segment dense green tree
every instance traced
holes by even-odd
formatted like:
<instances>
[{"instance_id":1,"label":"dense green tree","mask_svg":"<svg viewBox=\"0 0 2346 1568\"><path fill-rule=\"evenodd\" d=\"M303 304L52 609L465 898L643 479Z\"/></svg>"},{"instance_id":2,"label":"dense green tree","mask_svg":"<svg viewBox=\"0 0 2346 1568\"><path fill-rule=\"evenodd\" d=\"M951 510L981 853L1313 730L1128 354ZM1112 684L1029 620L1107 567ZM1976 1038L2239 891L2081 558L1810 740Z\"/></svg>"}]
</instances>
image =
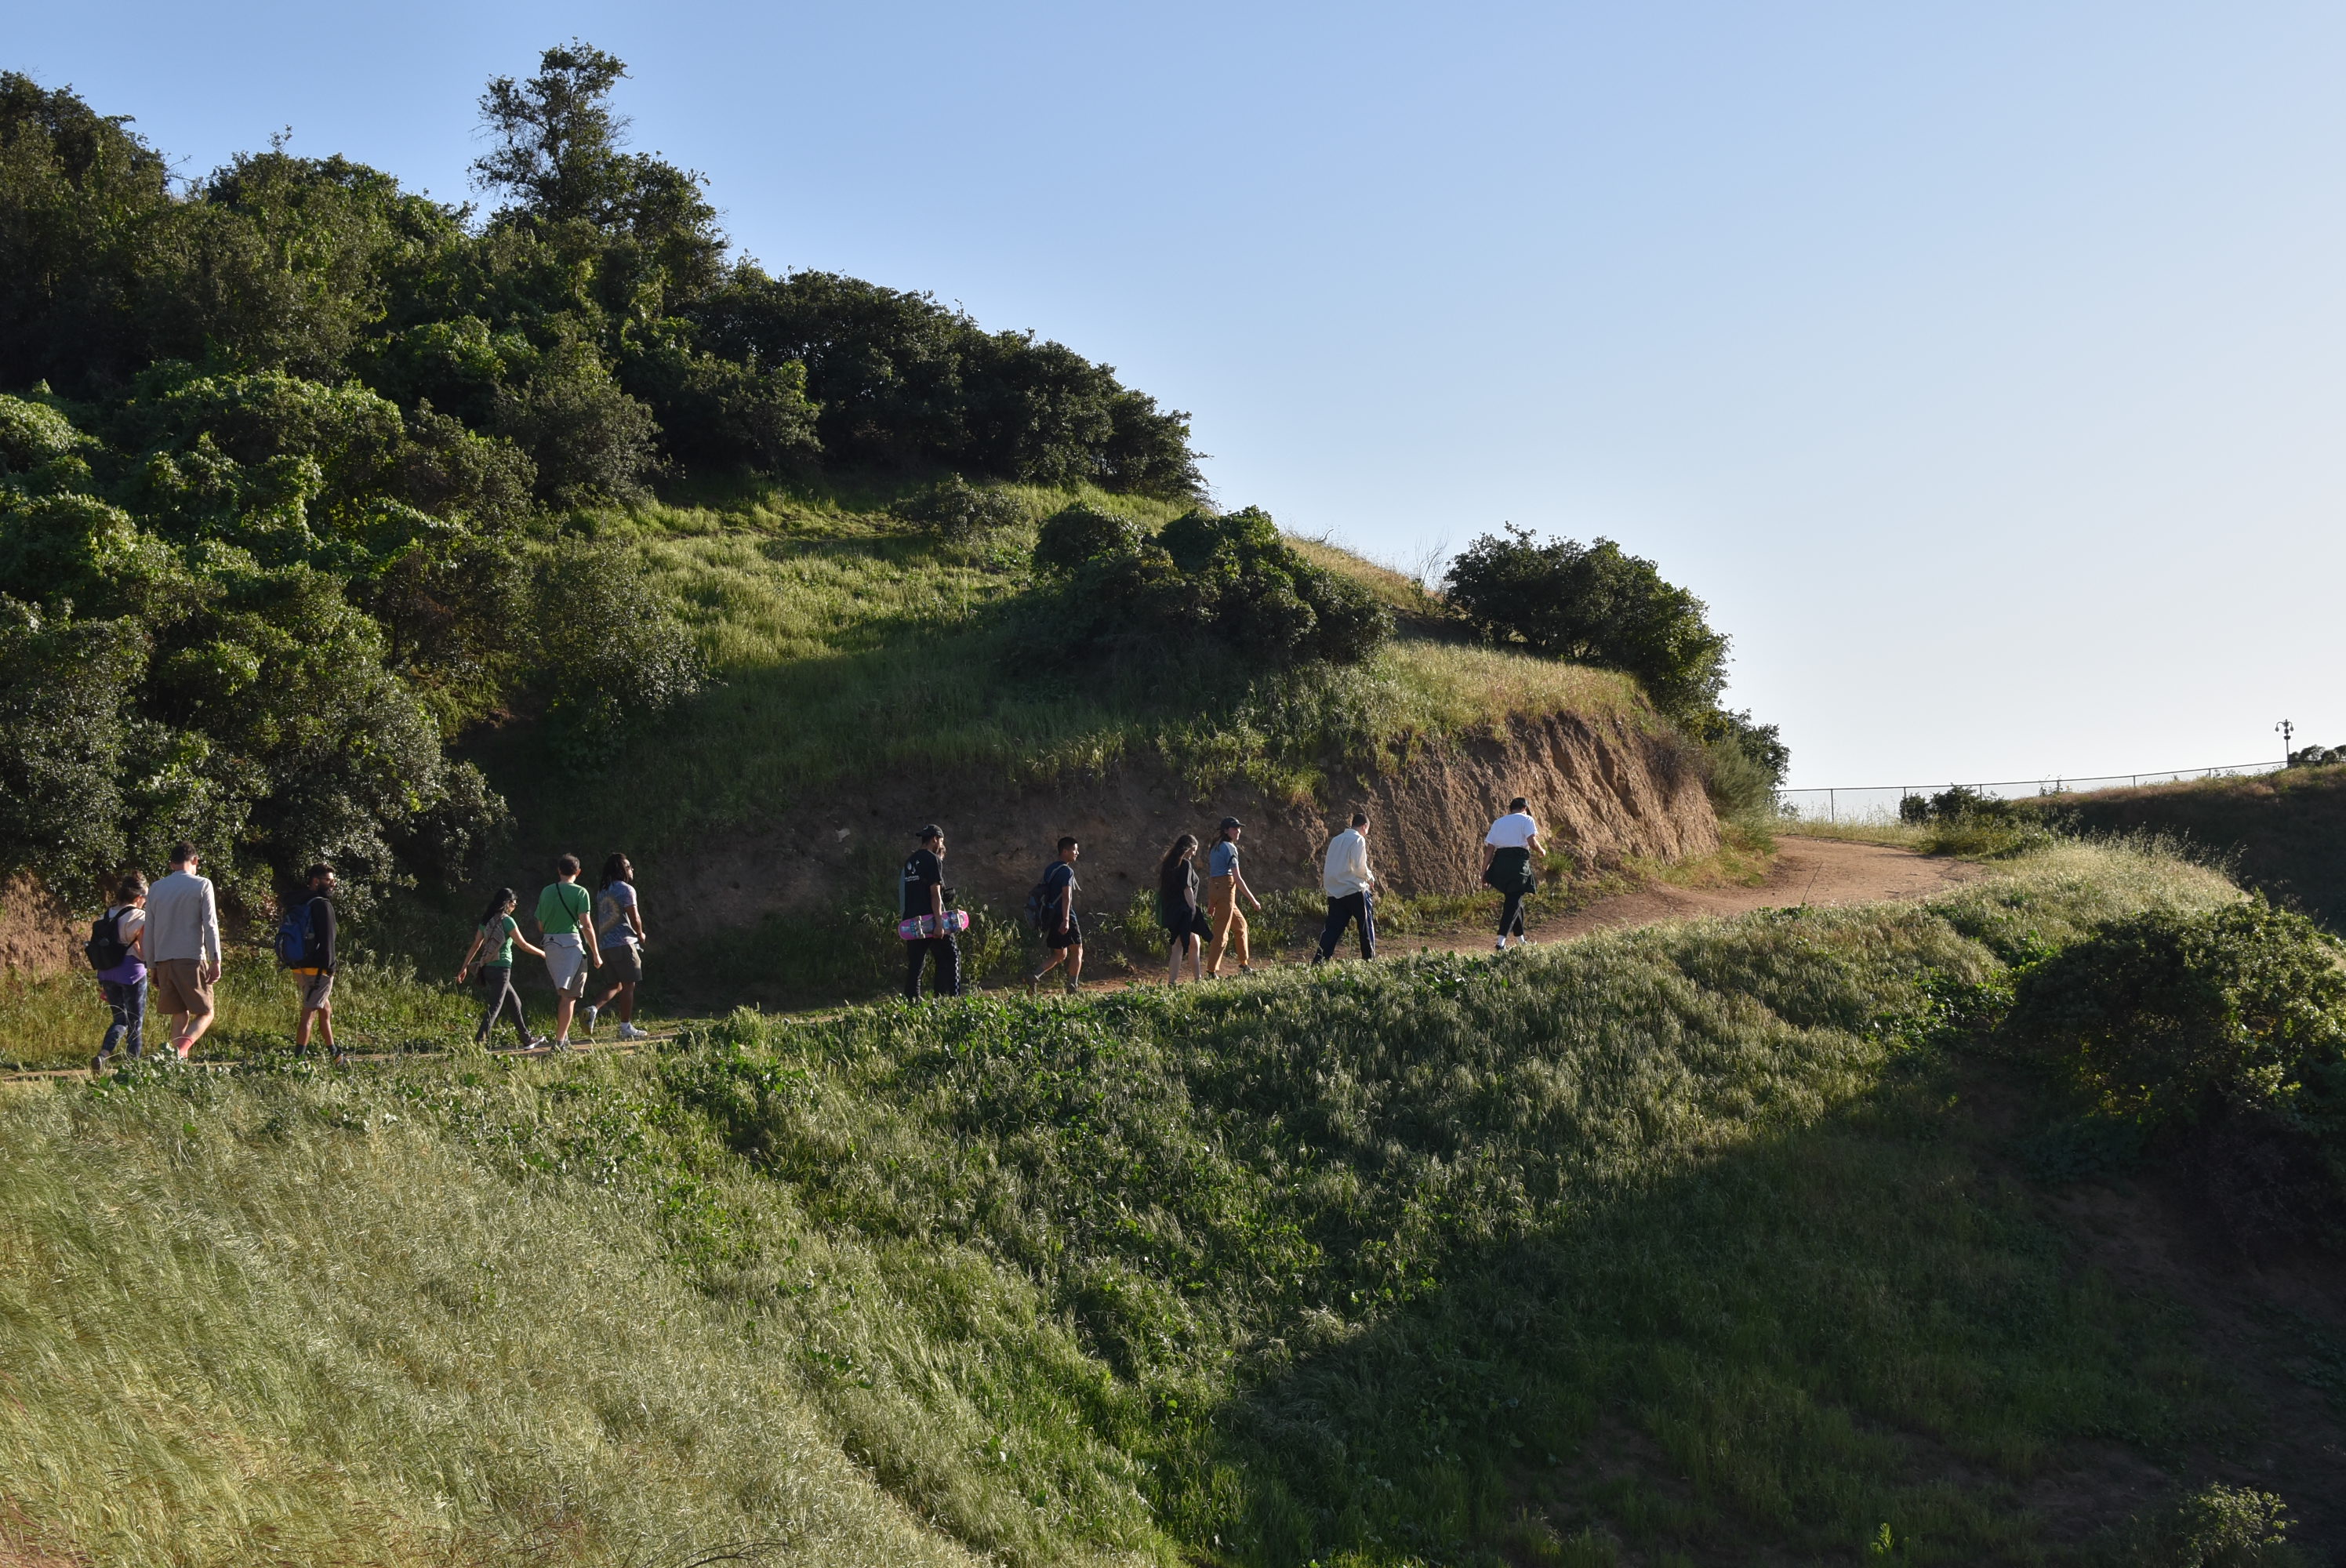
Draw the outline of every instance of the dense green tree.
<instances>
[{"instance_id":1,"label":"dense green tree","mask_svg":"<svg viewBox=\"0 0 2346 1568\"><path fill-rule=\"evenodd\" d=\"M835 274L806 270L777 280L745 263L688 311L712 352L754 365L803 364L822 449L835 459L906 467L944 466L964 473L1050 485L1088 481L1107 489L1158 495L1194 494L1202 484L1188 443L1188 414L1160 410L1153 399L1118 384L1111 368L1088 361L1061 345L1016 332L989 333L926 294L901 291Z\"/></svg>"},{"instance_id":2,"label":"dense green tree","mask_svg":"<svg viewBox=\"0 0 2346 1568\"><path fill-rule=\"evenodd\" d=\"M352 883L459 877L501 821L503 807L445 748L463 727L497 714L536 713L564 756L591 760L626 728L690 694L700 676L691 644L622 551L581 546L581 509L636 496L663 473L883 463L1000 479L1178 494L1198 487L1186 423L1098 365L1030 333L990 333L930 298L815 272L779 280L735 264L699 175L630 149L611 95L627 74L620 59L576 41L542 53L534 76L492 80L480 104L488 145L474 173L498 205L485 218L404 189L393 175L340 158L297 158L280 141L182 184L131 123L20 74L0 74L0 651L18 751L0 768L0 871L28 865L71 881L121 856L148 862L178 833L207 841L231 886L255 890L321 853L337 859ZM1314 604L1311 578L1283 568L1228 595L1229 625L1299 648L1294 604ZM1097 570L1172 596L1196 596L1182 572L1137 546ZM962 481L933 494L933 526L983 525L1002 510Z\"/></svg>"},{"instance_id":3,"label":"dense green tree","mask_svg":"<svg viewBox=\"0 0 2346 1568\"><path fill-rule=\"evenodd\" d=\"M1391 634L1391 616L1360 585L1312 566L1285 543L1270 514L1253 507L1224 515L1193 510L1149 537L1127 518L1080 503L1045 520L1033 557L1041 580L1022 611L1024 635L1013 644L1016 658L1081 658L1105 654L1149 659L1208 647L1235 656L1255 667L1275 668L1309 661L1354 665L1371 657Z\"/></svg>"},{"instance_id":4,"label":"dense green tree","mask_svg":"<svg viewBox=\"0 0 2346 1568\"><path fill-rule=\"evenodd\" d=\"M1664 580L1652 561L1628 555L1611 540L1600 538L1586 545L1561 537L1539 545L1526 530L1509 527L1504 535L1482 535L1452 561L1443 584L1450 606L1491 642L1521 645L1544 655L1624 671L1637 677L1663 711L1689 718L1710 711L1724 684L1728 637L1708 626L1706 606L1689 592Z\"/></svg>"},{"instance_id":5,"label":"dense green tree","mask_svg":"<svg viewBox=\"0 0 2346 1568\"><path fill-rule=\"evenodd\" d=\"M100 117L68 89L45 90L26 75L0 72L0 388L29 386L45 380L73 391L118 385L149 358L142 325L142 300L149 291L150 254L174 211L166 158L129 128L129 117Z\"/></svg>"}]
</instances>

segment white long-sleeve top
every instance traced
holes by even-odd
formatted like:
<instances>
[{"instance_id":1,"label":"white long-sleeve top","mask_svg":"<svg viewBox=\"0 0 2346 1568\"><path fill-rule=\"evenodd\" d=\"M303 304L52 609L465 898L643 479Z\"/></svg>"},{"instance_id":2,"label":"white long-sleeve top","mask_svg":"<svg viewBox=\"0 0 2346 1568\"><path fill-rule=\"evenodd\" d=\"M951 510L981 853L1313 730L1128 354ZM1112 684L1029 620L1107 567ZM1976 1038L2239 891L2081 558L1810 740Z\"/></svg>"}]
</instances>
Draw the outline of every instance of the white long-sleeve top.
<instances>
[{"instance_id":1,"label":"white long-sleeve top","mask_svg":"<svg viewBox=\"0 0 2346 1568\"><path fill-rule=\"evenodd\" d=\"M184 959L218 964L221 957L221 945L213 884L206 878L181 870L158 879L148 891L144 952L148 963Z\"/></svg>"},{"instance_id":2,"label":"white long-sleeve top","mask_svg":"<svg viewBox=\"0 0 2346 1568\"><path fill-rule=\"evenodd\" d=\"M1368 847L1363 834L1350 828L1331 840L1323 865L1323 891L1332 899L1368 891L1374 879L1369 866Z\"/></svg>"}]
</instances>

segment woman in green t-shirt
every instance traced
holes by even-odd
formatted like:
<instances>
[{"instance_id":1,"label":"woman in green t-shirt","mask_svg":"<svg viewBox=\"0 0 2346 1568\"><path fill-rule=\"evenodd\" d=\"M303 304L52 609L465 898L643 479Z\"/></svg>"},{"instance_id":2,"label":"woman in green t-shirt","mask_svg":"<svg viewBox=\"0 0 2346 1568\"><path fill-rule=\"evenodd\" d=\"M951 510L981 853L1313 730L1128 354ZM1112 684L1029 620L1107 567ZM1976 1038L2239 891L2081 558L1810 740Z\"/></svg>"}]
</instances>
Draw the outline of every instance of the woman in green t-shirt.
<instances>
[{"instance_id":1,"label":"woman in green t-shirt","mask_svg":"<svg viewBox=\"0 0 2346 1568\"><path fill-rule=\"evenodd\" d=\"M544 1043L530 1035L522 1002L511 980L514 947L543 958L545 951L527 942L514 917L518 897L511 888L500 888L490 901L456 977L463 984L469 972L474 973L488 1002L476 1032L476 1044L486 1046L497 1021L509 1006L521 1049L531 1049Z\"/></svg>"}]
</instances>

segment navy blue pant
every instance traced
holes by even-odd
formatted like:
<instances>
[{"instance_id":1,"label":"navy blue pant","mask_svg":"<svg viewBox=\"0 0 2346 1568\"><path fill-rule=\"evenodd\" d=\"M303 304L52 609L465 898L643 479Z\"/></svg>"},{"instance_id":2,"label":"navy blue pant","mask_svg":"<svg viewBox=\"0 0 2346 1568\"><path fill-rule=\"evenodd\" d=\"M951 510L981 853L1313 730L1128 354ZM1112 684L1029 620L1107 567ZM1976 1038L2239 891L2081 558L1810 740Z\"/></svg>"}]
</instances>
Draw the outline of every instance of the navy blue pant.
<instances>
[{"instance_id":1,"label":"navy blue pant","mask_svg":"<svg viewBox=\"0 0 2346 1568\"><path fill-rule=\"evenodd\" d=\"M128 983L100 981L102 993L112 1013L112 1021L103 1039L100 1055L109 1055L127 1043L127 1055L135 1060L141 1055L143 1018L148 987L145 978Z\"/></svg>"},{"instance_id":2,"label":"navy blue pant","mask_svg":"<svg viewBox=\"0 0 2346 1568\"><path fill-rule=\"evenodd\" d=\"M1339 898L1328 898L1328 919L1321 938L1315 962L1330 959L1348 923L1358 922L1361 957L1367 961L1374 957L1374 932L1372 908L1365 893L1353 893Z\"/></svg>"}]
</instances>

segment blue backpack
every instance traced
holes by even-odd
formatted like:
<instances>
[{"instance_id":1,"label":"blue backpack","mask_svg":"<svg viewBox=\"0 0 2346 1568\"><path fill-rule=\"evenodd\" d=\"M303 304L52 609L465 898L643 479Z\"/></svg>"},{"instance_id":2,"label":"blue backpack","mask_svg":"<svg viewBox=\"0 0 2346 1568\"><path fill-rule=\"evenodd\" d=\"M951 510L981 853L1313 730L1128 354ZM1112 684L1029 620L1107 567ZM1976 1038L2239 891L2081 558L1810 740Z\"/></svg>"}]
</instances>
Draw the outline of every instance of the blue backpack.
<instances>
[{"instance_id":1,"label":"blue backpack","mask_svg":"<svg viewBox=\"0 0 2346 1568\"><path fill-rule=\"evenodd\" d=\"M311 932L311 901L306 900L289 910L280 921L276 932L275 948L281 967L290 968L303 966Z\"/></svg>"}]
</instances>

